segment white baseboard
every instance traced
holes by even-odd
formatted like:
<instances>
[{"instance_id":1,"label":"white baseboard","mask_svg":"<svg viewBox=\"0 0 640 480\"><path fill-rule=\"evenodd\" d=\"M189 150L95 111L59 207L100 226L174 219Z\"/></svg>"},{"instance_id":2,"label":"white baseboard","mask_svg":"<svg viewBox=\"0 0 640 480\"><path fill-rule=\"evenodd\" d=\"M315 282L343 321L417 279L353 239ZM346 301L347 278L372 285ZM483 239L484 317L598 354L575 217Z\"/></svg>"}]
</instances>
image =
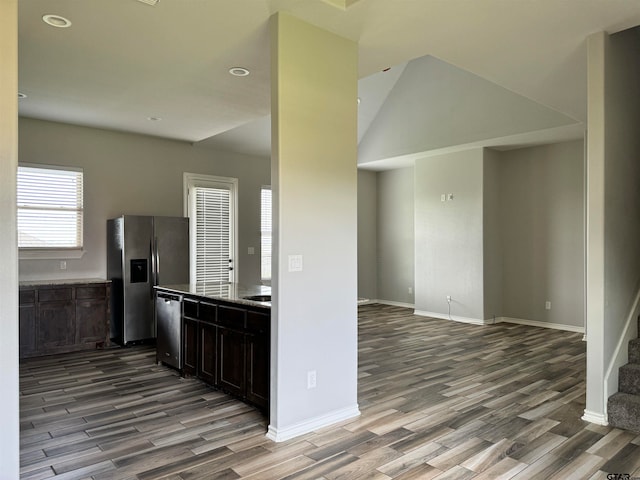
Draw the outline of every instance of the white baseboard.
<instances>
[{"instance_id":1,"label":"white baseboard","mask_svg":"<svg viewBox=\"0 0 640 480\"><path fill-rule=\"evenodd\" d=\"M283 428L279 428L269 425L266 436L271 440L277 442L282 442L301 435L312 432L325 427L359 416L360 412L357 403L356 405L342 409L323 415L306 420Z\"/></svg>"},{"instance_id":2,"label":"white baseboard","mask_svg":"<svg viewBox=\"0 0 640 480\"><path fill-rule=\"evenodd\" d=\"M414 313L415 315L435 318L439 319L450 320L458 322L479 325L488 325L493 323L493 319L487 320L465 317L454 315L448 316L450 315L439 313L419 310L415 310Z\"/></svg>"},{"instance_id":3,"label":"white baseboard","mask_svg":"<svg viewBox=\"0 0 640 480\"><path fill-rule=\"evenodd\" d=\"M496 323L501 322L525 325L546 328L561 330L584 334L585 332L584 327L573 326L569 325L554 323L537 321L533 320L513 318L511 317L496 317Z\"/></svg>"},{"instance_id":4,"label":"white baseboard","mask_svg":"<svg viewBox=\"0 0 640 480\"><path fill-rule=\"evenodd\" d=\"M592 412L585 410L581 419L598 425L608 426L608 422L606 416L600 413Z\"/></svg>"},{"instance_id":5,"label":"white baseboard","mask_svg":"<svg viewBox=\"0 0 640 480\"><path fill-rule=\"evenodd\" d=\"M394 306L413 309L414 308L414 304L399 302L387 300L377 299L373 299L375 300L370 300L365 303L368 304L381 304L385 305Z\"/></svg>"},{"instance_id":6,"label":"white baseboard","mask_svg":"<svg viewBox=\"0 0 640 480\"><path fill-rule=\"evenodd\" d=\"M414 309L414 304L400 302L385 300L381 300L380 299L376 300L376 303L392 306L394 306L408 308Z\"/></svg>"}]
</instances>

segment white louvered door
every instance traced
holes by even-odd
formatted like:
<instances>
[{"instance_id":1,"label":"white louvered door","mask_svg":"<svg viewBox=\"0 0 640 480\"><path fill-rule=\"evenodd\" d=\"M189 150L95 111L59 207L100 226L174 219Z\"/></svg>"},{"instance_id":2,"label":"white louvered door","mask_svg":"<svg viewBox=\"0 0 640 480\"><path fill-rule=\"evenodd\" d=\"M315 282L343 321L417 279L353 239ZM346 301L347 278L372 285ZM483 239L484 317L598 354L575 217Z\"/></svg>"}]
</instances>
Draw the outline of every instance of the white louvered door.
<instances>
[{"instance_id":1,"label":"white louvered door","mask_svg":"<svg viewBox=\"0 0 640 480\"><path fill-rule=\"evenodd\" d=\"M191 243L192 247L191 260L191 281L201 285L222 282L235 282L235 228L234 224L235 188L234 183L225 183L217 182L204 185L200 182L189 187L189 210L188 214L191 220Z\"/></svg>"}]
</instances>

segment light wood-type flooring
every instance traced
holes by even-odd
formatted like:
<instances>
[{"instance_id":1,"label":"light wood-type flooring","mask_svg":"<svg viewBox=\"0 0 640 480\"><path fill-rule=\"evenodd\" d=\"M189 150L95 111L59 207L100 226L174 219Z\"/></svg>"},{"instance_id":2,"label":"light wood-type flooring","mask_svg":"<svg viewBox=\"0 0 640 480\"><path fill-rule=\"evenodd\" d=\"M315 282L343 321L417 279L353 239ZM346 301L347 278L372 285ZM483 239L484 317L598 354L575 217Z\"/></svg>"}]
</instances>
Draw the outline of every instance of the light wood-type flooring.
<instances>
[{"instance_id":1,"label":"light wood-type flooring","mask_svg":"<svg viewBox=\"0 0 640 480\"><path fill-rule=\"evenodd\" d=\"M607 479L610 472L640 477L640 434L582 422L585 396L585 346L581 334L510 324L478 326L413 316L410 309L378 305L359 306L359 418L279 444L266 439L267 420L256 410L211 389L194 379L182 379L172 370L155 364L154 350L147 347L120 348L26 360L21 365L21 474L24 479L189 479L327 479L331 480L366 479Z\"/></svg>"}]
</instances>

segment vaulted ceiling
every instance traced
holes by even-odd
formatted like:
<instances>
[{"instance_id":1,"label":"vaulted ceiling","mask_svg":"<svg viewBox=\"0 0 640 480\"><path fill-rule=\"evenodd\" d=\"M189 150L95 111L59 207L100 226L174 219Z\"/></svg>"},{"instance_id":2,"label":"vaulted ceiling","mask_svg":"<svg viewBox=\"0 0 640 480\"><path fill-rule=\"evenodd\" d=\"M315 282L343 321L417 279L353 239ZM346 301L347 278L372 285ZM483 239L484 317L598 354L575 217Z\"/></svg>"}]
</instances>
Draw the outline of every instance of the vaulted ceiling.
<instances>
[{"instance_id":1,"label":"vaulted ceiling","mask_svg":"<svg viewBox=\"0 0 640 480\"><path fill-rule=\"evenodd\" d=\"M248 153L263 154L268 135L270 103L268 21L273 12L286 11L310 23L353 40L359 43L360 105L359 134L362 150L367 142L368 162L403 153L401 148L378 145L367 139L367 130L384 131L384 125L404 117L399 107L416 98L431 104L443 95L430 89L439 84L433 78L446 71L463 84L467 81L486 89L503 100L511 94L519 112L534 111L537 120L518 120L518 126L533 121L533 129L565 127L586 121L586 37L598 31L613 33L640 24L640 0L211 0L161 0L154 6L135 0L19 0L19 90L27 96L19 101L20 115L43 119L171 138L218 148L244 148ZM445 143L472 143L477 135L500 135L499 131L481 132L468 124L459 139L447 139ZM56 14L71 20L70 28L54 28L41 21L44 14ZM229 68L238 66L251 70L249 77L229 76ZM424 115L443 114L435 108L422 108L426 123L437 126L436 119ZM414 148L442 148L447 146L427 142ZM395 144L404 139L395 137L386 143ZM498 94L497 85L506 91Z\"/></svg>"}]
</instances>

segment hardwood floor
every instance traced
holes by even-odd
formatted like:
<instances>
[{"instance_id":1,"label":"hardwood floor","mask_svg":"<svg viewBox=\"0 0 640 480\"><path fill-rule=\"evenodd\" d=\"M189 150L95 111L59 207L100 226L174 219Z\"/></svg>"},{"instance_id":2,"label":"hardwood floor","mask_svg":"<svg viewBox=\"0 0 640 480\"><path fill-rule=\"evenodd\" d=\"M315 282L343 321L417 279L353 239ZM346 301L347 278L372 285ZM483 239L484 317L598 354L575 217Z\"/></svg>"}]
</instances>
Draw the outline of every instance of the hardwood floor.
<instances>
[{"instance_id":1,"label":"hardwood floor","mask_svg":"<svg viewBox=\"0 0 640 480\"><path fill-rule=\"evenodd\" d=\"M154 350L144 346L30 359L21 363L21 478L26 479L197 479L327 479L331 480L368 479L606 479L608 473L625 473L640 478L640 434L582 422L585 392L585 346L580 334L509 324L482 327L414 316L409 309L378 305L359 306L359 418L279 444L265 439L267 421L252 408L211 389L196 380L179 378L172 370L155 364Z\"/></svg>"}]
</instances>

